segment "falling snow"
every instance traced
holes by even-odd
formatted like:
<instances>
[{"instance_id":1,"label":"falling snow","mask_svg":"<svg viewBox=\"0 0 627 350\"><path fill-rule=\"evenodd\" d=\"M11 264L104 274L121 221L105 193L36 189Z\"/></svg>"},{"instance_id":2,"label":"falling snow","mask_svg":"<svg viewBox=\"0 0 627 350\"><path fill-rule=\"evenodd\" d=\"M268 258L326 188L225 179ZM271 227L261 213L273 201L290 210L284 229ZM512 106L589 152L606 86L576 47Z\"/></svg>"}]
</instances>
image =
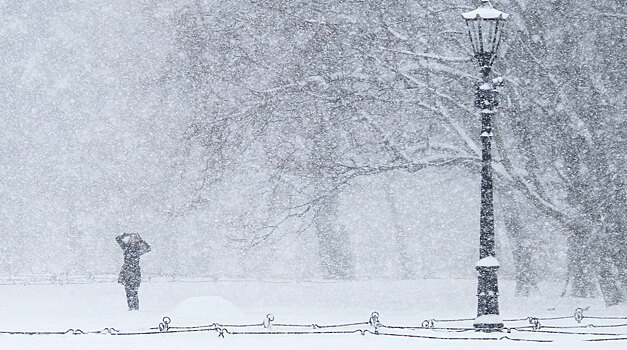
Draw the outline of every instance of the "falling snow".
<instances>
[{"instance_id":1,"label":"falling snow","mask_svg":"<svg viewBox=\"0 0 627 350\"><path fill-rule=\"evenodd\" d=\"M353 335L250 337L227 336L204 343L205 334L109 337L100 334L25 337L1 332L118 329L125 332L145 332L169 315L173 326L260 322L270 311L282 322L327 323L365 322L377 310L383 323L420 326L424 320L476 318L477 314L477 267L498 267L501 319L522 318L535 330L551 324L541 317L571 315L578 306L607 323L627 315L627 198L625 194L626 60L627 7L623 1L489 1L458 0L404 1L139 0L45 1L0 1L1 143L0 270L0 349L174 348L188 340L191 348L270 348L289 343L294 348L415 348L415 344L446 348L459 346L437 340ZM482 140L491 140L496 254L479 261ZM464 18L507 21L489 80L482 80ZM151 249L140 257L141 274L134 264L132 279L140 278L140 311L127 311L125 287L115 282L126 258L115 237L137 232ZM539 337L584 349L588 335L561 338L538 334L501 334L510 337ZM474 106L475 92L489 94L499 92L498 105ZM521 347L526 345L504 340L490 344L474 340L469 347ZM492 128L481 130L482 114L492 116ZM627 327L601 331L627 337Z\"/></svg>"}]
</instances>

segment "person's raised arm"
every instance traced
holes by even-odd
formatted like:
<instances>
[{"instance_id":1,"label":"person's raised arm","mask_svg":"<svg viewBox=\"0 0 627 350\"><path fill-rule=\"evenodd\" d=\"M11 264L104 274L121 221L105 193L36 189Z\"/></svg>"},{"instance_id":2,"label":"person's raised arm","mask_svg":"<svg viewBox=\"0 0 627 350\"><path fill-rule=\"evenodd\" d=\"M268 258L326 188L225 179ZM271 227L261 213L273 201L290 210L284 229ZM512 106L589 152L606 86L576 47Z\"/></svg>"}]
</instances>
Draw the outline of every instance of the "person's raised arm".
<instances>
[{"instance_id":1,"label":"person's raised arm","mask_svg":"<svg viewBox=\"0 0 627 350\"><path fill-rule=\"evenodd\" d=\"M149 244L142 239L141 240L142 250L142 254L146 253L151 251L151 248Z\"/></svg>"},{"instance_id":2,"label":"person's raised arm","mask_svg":"<svg viewBox=\"0 0 627 350\"><path fill-rule=\"evenodd\" d=\"M116 238L117 243L118 243L123 250L125 250L127 245L125 241L124 243L124 238L128 236L128 233L123 233L122 235L118 235Z\"/></svg>"}]
</instances>

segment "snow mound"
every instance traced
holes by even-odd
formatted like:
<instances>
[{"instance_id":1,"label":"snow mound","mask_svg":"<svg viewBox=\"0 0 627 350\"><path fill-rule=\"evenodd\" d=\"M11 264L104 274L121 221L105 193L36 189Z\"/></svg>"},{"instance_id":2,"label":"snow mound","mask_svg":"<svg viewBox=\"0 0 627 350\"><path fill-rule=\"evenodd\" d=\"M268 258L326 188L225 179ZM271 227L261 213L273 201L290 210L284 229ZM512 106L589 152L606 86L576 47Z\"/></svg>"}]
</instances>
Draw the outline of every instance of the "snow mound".
<instances>
[{"instance_id":1,"label":"snow mound","mask_svg":"<svg viewBox=\"0 0 627 350\"><path fill-rule=\"evenodd\" d=\"M243 313L229 301L221 297L215 296L204 296L200 297L192 297L184 300L175 307L172 311L172 318L175 319L202 320L207 323L220 322L225 322L228 320L240 320L244 318Z\"/></svg>"}]
</instances>

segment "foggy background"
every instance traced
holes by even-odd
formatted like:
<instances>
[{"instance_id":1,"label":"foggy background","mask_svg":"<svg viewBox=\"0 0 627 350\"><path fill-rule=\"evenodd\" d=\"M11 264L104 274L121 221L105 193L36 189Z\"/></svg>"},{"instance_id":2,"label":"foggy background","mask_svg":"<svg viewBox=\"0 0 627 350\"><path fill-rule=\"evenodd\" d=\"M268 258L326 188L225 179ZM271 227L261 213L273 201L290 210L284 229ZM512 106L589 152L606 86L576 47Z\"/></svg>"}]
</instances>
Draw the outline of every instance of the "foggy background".
<instances>
[{"instance_id":1,"label":"foggy background","mask_svg":"<svg viewBox=\"0 0 627 350\"><path fill-rule=\"evenodd\" d=\"M1 1L0 75L2 79L0 198L0 274L48 273L73 275L118 273L123 256L113 237L124 232L139 232L153 248L141 261L146 275L306 279L433 278L475 277L479 233L479 119L473 103L473 85L480 76L460 14L478 5L471 1L122 1L14 1ZM605 297L622 300L627 279L625 187L626 11L624 1L564 1L502 0L492 4L511 15L494 72L506 79L495 121L495 190L497 250L501 277L515 279L524 295L542 280L569 281L571 294L589 296L599 287Z\"/></svg>"}]
</instances>

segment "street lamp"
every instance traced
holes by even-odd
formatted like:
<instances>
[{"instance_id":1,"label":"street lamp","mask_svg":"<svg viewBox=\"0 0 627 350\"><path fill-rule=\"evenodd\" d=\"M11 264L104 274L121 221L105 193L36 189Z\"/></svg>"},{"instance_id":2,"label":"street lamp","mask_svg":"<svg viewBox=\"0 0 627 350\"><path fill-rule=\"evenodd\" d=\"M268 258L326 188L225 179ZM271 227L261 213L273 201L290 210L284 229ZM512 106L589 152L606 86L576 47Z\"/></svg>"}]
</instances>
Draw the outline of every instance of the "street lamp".
<instances>
[{"instance_id":1,"label":"street lamp","mask_svg":"<svg viewBox=\"0 0 627 350\"><path fill-rule=\"evenodd\" d=\"M493 8L489 0L482 0L480 7L473 11L463 13L462 17L466 22L474 54L481 68L482 80L476 84L475 106L480 108L482 125L481 131L482 153L481 186L480 235L480 259L476 266L479 273L477 295L478 299L477 316L474 323L474 328L482 330L501 330L504 326L499 314L498 299L498 285L497 272L499 265L495 255L492 170L491 161L491 145L492 131L491 120L498 105L498 93L496 88L502 84L502 78L489 79L492 65L495 60L501 37L502 30L505 21L509 15Z\"/></svg>"}]
</instances>

